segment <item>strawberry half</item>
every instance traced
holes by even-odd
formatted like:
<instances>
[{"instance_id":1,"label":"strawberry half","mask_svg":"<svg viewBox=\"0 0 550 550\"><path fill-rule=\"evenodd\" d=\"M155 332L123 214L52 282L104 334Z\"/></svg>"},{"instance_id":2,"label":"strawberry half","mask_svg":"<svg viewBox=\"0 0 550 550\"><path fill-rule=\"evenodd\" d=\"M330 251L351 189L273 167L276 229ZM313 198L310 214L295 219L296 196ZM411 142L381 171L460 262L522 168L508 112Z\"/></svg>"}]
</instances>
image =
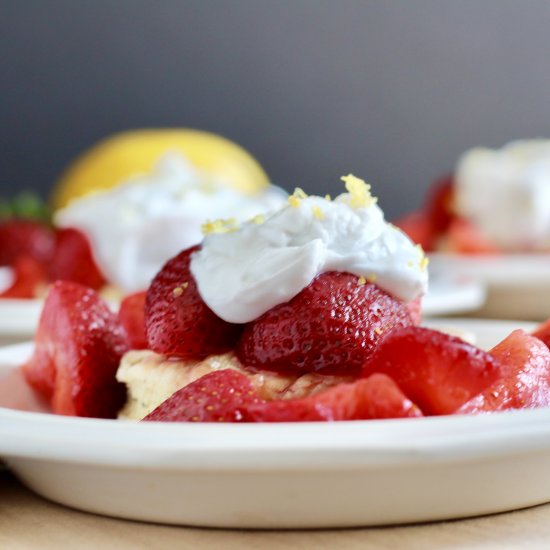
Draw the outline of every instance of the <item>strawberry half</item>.
<instances>
[{"instance_id":1,"label":"strawberry half","mask_svg":"<svg viewBox=\"0 0 550 550\"><path fill-rule=\"evenodd\" d=\"M207 374L176 392L143 419L144 421L187 422L240 422L250 420L245 410L250 406L260 401L249 379L246 375L230 369L225 369Z\"/></svg>"},{"instance_id":2,"label":"strawberry half","mask_svg":"<svg viewBox=\"0 0 550 550\"><path fill-rule=\"evenodd\" d=\"M340 384L322 393L304 398L292 400L281 400L259 403L254 403L248 406L246 411L251 421L258 422L334 421L416 417L422 416L420 409L413 404L390 378L382 374L375 374L367 378L351 383Z\"/></svg>"},{"instance_id":3,"label":"strawberry half","mask_svg":"<svg viewBox=\"0 0 550 550\"><path fill-rule=\"evenodd\" d=\"M45 264L51 260L54 250L55 237L53 232L46 224L35 221L18 219L14 219L4 221L0 223L0 265L13 265L16 259L21 256L29 257L40 263Z\"/></svg>"},{"instance_id":4,"label":"strawberry half","mask_svg":"<svg viewBox=\"0 0 550 550\"><path fill-rule=\"evenodd\" d=\"M72 228L64 228L56 231L55 249L50 267L50 277L52 281L59 280L71 281L97 290L101 288L106 282L105 278L101 272L94 259L90 245L84 234L77 230Z\"/></svg>"},{"instance_id":5,"label":"strawberry half","mask_svg":"<svg viewBox=\"0 0 550 550\"><path fill-rule=\"evenodd\" d=\"M359 284L358 277L347 273L329 272L319 276L307 287L287 303L276 306L254 321L248 324L237 346L236 352L240 361L247 367L282 372L317 372L328 374L354 375L361 373L361 368L374 349L381 335L398 326L409 326L412 321L406 305L389 295L374 284Z\"/></svg>"},{"instance_id":6,"label":"strawberry half","mask_svg":"<svg viewBox=\"0 0 550 550\"><path fill-rule=\"evenodd\" d=\"M75 283L59 281L53 285L46 299L35 339L35 349L31 358L23 367L23 372L29 384L50 401L53 412L59 414L103 418L114 418L125 400L125 387L116 381L115 376L121 357L128 349L126 337L115 316L94 291Z\"/></svg>"},{"instance_id":7,"label":"strawberry half","mask_svg":"<svg viewBox=\"0 0 550 550\"><path fill-rule=\"evenodd\" d=\"M521 330L516 330L496 346L490 352L503 366L502 376L484 391L470 400L459 409L456 413L465 414L499 411L513 409L526 409L550 406L550 352L546 345L537 338L528 334Z\"/></svg>"},{"instance_id":8,"label":"strawberry half","mask_svg":"<svg viewBox=\"0 0 550 550\"><path fill-rule=\"evenodd\" d=\"M242 326L225 322L214 314L201 298L190 270L190 262L192 253L199 249L195 246L182 252L167 262L152 282L146 296L145 315L145 322L147 338L150 349L158 353L180 357L186 359L201 359L213 354L221 353L232 349L242 331Z\"/></svg>"},{"instance_id":9,"label":"strawberry half","mask_svg":"<svg viewBox=\"0 0 550 550\"><path fill-rule=\"evenodd\" d=\"M14 274L14 280L10 287L0 293L0 298L35 298L41 286L46 284L47 276L45 265L30 256L20 256L14 260L11 266Z\"/></svg>"},{"instance_id":10,"label":"strawberry half","mask_svg":"<svg viewBox=\"0 0 550 550\"><path fill-rule=\"evenodd\" d=\"M395 329L382 340L372 356L364 365L363 374L369 376L374 373L383 373L391 377L405 394L427 415L450 414L474 396L494 383L501 374L500 363L496 357L457 338L434 330L413 326Z\"/></svg>"},{"instance_id":11,"label":"strawberry half","mask_svg":"<svg viewBox=\"0 0 550 550\"><path fill-rule=\"evenodd\" d=\"M118 314L118 318L128 337L129 343L131 349L147 349L147 340L145 330L145 302L146 292L138 292L125 297L121 303Z\"/></svg>"},{"instance_id":12,"label":"strawberry half","mask_svg":"<svg viewBox=\"0 0 550 550\"><path fill-rule=\"evenodd\" d=\"M537 338L543 341L546 345L546 346L550 348L550 318L544 322L538 325L533 332L532 335Z\"/></svg>"}]
</instances>

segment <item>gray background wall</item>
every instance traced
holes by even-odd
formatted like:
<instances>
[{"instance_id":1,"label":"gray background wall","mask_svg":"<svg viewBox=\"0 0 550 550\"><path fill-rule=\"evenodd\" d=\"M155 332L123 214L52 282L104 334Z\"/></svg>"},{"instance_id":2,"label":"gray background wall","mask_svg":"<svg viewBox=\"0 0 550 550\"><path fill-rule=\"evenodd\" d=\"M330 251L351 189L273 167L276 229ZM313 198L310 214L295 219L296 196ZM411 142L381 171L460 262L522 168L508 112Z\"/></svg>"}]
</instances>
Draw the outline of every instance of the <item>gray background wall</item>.
<instances>
[{"instance_id":1,"label":"gray background wall","mask_svg":"<svg viewBox=\"0 0 550 550\"><path fill-rule=\"evenodd\" d=\"M390 218L418 205L430 180L452 167L459 152L476 144L501 145L511 138L550 135L550 1L544 0L13 0L0 0L0 192L5 194L24 187L39 189L45 194L63 166L81 150L111 131L142 126L189 126L219 132L241 143L260 160L274 180L288 188L298 185L310 191L329 192L339 189L338 176L351 171L370 180Z\"/></svg>"}]
</instances>

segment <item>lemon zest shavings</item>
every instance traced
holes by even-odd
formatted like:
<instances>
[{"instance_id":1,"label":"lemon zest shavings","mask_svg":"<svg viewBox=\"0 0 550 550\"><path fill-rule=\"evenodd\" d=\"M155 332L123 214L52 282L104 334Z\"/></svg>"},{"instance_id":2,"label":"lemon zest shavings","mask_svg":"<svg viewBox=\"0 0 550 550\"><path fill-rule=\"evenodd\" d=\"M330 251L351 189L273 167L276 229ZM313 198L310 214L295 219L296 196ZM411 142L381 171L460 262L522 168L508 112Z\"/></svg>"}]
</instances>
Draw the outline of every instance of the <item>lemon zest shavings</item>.
<instances>
[{"instance_id":1,"label":"lemon zest shavings","mask_svg":"<svg viewBox=\"0 0 550 550\"><path fill-rule=\"evenodd\" d=\"M299 206L302 200L308 197L308 195L300 188L298 187L294 190L293 194L288 197L288 202L291 207L296 208Z\"/></svg>"},{"instance_id":2,"label":"lemon zest shavings","mask_svg":"<svg viewBox=\"0 0 550 550\"><path fill-rule=\"evenodd\" d=\"M377 282L376 281L378 277L377 274L373 273L367 277L367 280L371 283Z\"/></svg>"},{"instance_id":3,"label":"lemon zest shavings","mask_svg":"<svg viewBox=\"0 0 550 550\"><path fill-rule=\"evenodd\" d=\"M350 206L353 208L368 208L377 203L377 199L371 195L371 186L361 179L349 173L347 176L342 176L341 179L345 184L346 189L350 195Z\"/></svg>"},{"instance_id":4,"label":"lemon zest shavings","mask_svg":"<svg viewBox=\"0 0 550 550\"><path fill-rule=\"evenodd\" d=\"M365 277L361 276L358 279L357 284L362 286L366 284L367 280Z\"/></svg>"},{"instance_id":5,"label":"lemon zest shavings","mask_svg":"<svg viewBox=\"0 0 550 550\"><path fill-rule=\"evenodd\" d=\"M201 227L202 233L206 235L213 233L226 233L236 231L238 228L238 224L236 218L230 218L228 219L207 220Z\"/></svg>"},{"instance_id":6,"label":"lemon zest shavings","mask_svg":"<svg viewBox=\"0 0 550 550\"><path fill-rule=\"evenodd\" d=\"M265 215L261 214L257 214L259 215L254 216L250 221L255 224L259 225L264 223L266 218L265 219Z\"/></svg>"},{"instance_id":7,"label":"lemon zest shavings","mask_svg":"<svg viewBox=\"0 0 550 550\"><path fill-rule=\"evenodd\" d=\"M314 217L319 220L323 220L325 218L325 214L323 210L317 205L316 205L312 207L312 212Z\"/></svg>"}]
</instances>

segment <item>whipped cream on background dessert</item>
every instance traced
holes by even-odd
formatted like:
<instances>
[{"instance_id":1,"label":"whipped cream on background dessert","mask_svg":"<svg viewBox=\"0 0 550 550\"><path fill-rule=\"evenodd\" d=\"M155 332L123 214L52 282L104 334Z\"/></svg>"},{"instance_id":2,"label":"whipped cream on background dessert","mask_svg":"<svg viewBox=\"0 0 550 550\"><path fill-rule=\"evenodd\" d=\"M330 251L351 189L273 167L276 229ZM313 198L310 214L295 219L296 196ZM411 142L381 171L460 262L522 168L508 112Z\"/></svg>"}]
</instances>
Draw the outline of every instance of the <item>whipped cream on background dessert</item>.
<instances>
[{"instance_id":1,"label":"whipped cream on background dessert","mask_svg":"<svg viewBox=\"0 0 550 550\"><path fill-rule=\"evenodd\" d=\"M265 219L260 217L244 224L238 230L230 223L217 227L227 232L206 234L201 250L192 256L191 269L201 295L208 306L222 319L236 323L245 323L257 318L273 307L294 297L321 273L331 271L349 272L376 284L381 288L405 301L411 301L426 292L428 278L425 255L403 232L385 221L383 213L370 193L370 186L351 175L344 178L348 191L332 201L316 196L307 196L299 190L287 200L289 204Z\"/></svg>"},{"instance_id":2,"label":"whipped cream on background dessert","mask_svg":"<svg viewBox=\"0 0 550 550\"><path fill-rule=\"evenodd\" d=\"M164 262L181 250L202 241L201 225L208 219L233 216L238 220L246 220L259 213L275 210L286 200L286 193L273 186L255 195L245 195L226 186L220 182L208 180L178 153L167 153L158 163L150 174L135 178L112 189L96 193L74 201L56 213L55 224L61 227L72 227L80 230L88 237L96 261L108 280L127 293L145 289Z\"/></svg>"},{"instance_id":3,"label":"whipped cream on background dessert","mask_svg":"<svg viewBox=\"0 0 550 550\"><path fill-rule=\"evenodd\" d=\"M537 139L511 142L500 149L477 148L466 152L459 161L455 172L456 192L455 206L457 213L471 220L480 230L487 237L502 248L512 250L549 248L550 244L550 140Z\"/></svg>"}]
</instances>

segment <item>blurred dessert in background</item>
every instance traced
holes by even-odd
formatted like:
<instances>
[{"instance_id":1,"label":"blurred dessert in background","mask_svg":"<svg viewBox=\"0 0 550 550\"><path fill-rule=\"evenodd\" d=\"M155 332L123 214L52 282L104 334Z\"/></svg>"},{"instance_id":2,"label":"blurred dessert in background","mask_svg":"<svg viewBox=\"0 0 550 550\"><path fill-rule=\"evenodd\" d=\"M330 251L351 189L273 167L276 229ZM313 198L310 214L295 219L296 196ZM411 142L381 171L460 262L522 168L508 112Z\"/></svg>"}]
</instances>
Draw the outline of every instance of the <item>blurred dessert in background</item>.
<instances>
[{"instance_id":1,"label":"blurred dessert in background","mask_svg":"<svg viewBox=\"0 0 550 550\"><path fill-rule=\"evenodd\" d=\"M18 215L0 229L0 263L5 286L5 297L33 298L40 294L49 282L60 279L81 283L94 289L109 288L121 294L145 289L154 275L166 260L182 249L197 243L202 239L201 226L211 220L232 216L239 222L278 208L286 199L286 193L269 183L264 171L250 155L237 145L219 136L195 130L140 130L115 135L97 144L74 161L65 172L55 187L52 197L54 209L52 220L31 221Z\"/></svg>"},{"instance_id":2,"label":"blurred dessert in background","mask_svg":"<svg viewBox=\"0 0 550 550\"><path fill-rule=\"evenodd\" d=\"M434 183L421 210L405 216L395 223L427 250L465 254L486 254L548 251L550 247L550 140L534 139L511 142L500 149L477 148L467 151L459 158L453 174L442 178Z\"/></svg>"},{"instance_id":3,"label":"blurred dessert in background","mask_svg":"<svg viewBox=\"0 0 550 550\"><path fill-rule=\"evenodd\" d=\"M531 139L511 142L499 149L476 148L465 152L459 159L453 174L442 178L433 184L421 209L394 222L430 253L432 276L452 276L481 282L487 286L486 302L475 314L483 317L540 320L550 316L550 227L550 139Z\"/></svg>"}]
</instances>

